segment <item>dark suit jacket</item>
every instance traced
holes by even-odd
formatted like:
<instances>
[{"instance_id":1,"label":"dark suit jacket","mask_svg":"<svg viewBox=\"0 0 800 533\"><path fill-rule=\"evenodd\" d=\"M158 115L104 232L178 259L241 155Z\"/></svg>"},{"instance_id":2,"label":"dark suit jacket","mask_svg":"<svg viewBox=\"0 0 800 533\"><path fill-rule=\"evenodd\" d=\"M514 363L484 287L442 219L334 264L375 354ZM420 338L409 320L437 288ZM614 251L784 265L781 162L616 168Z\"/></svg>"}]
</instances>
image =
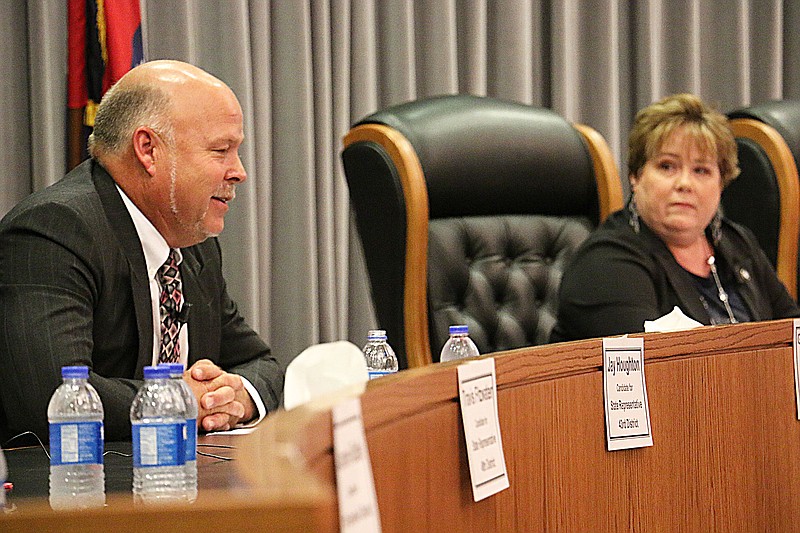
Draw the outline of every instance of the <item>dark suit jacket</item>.
<instances>
[{"instance_id":1,"label":"dark suit jacket","mask_svg":"<svg viewBox=\"0 0 800 533\"><path fill-rule=\"evenodd\" d=\"M129 409L134 396L142 382L144 366L151 364L153 349L152 314L144 254L135 227L110 175L98 164L89 159L56 184L25 199L0 222L0 438L0 442L20 432L33 429L44 441L48 437L46 412L50 396L61 381L60 368L65 365L84 364L91 368L90 381L99 392L104 406L106 440L130 438ZM213 238L183 250L182 274L185 301L191 304L189 316L189 365L201 358L210 359L226 370L246 377L259 392L268 410L278 407L283 385L283 372L265 344L244 321L227 292L221 266L221 252L217 240Z\"/></svg>"},{"instance_id":2,"label":"dark suit jacket","mask_svg":"<svg viewBox=\"0 0 800 533\"><path fill-rule=\"evenodd\" d=\"M611 215L578 249L564 272L560 287L557 323L551 334L551 342L608 336L644 331L644 320L654 320L670 312L676 305L689 317L707 326L712 322L690 274L679 265L663 241L641 221L638 235L630 227L628 210L624 209ZM752 233L744 227L723 219L721 239L715 251L723 283L736 289L750 312L753 321L759 321L800 316L800 310L781 282ZM722 267L723 261L727 267L728 277Z\"/></svg>"}]
</instances>

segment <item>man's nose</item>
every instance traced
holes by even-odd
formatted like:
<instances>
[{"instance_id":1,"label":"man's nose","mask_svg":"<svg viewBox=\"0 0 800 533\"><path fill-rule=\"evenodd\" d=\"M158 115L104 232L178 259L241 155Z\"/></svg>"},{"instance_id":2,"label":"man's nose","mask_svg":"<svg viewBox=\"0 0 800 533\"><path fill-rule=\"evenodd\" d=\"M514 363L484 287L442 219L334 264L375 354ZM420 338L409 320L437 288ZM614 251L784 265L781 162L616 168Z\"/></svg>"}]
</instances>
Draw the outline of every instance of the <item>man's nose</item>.
<instances>
[{"instance_id":1,"label":"man's nose","mask_svg":"<svg viewBox=\"0 0 800 533\"><path fill-rule=\"evenodd\" d=\"M244 182L247 178L247 174L244 168L239 155L237 153L233 167L229 170L227 175L225 176L226 181L232 181L238 183Z\"/></svg>"}]
</instances>

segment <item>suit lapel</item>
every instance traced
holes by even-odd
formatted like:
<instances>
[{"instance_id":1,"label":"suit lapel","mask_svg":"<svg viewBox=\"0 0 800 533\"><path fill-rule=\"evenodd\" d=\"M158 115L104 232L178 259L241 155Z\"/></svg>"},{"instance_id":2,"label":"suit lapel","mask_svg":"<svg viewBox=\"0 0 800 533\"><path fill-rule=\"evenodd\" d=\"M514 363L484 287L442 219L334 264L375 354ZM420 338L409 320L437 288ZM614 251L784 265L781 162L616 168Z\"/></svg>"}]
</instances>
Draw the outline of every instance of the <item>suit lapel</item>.
<instances>
[{"instance_id":1,"label":"suit lapel","mask_svg":"<svg viewBox=\"0 0 800 533\"><path fill-rule=\"evenodd\" d=\"M131 289L139 339L139 349L135 377L139 379L143 378L143 367L151 364L153 349L153 319L146 265L141 243L132 220L112 178L100 164L92 161L92 177L108 220L113 230L129 266L130 270Z\"/></svg>"},{"instance_id":2,"label":"suit lapel","mask_svg":"<svg viewBox=\"0 0 800 533\"><path fill-rule=\"evenodd\" d=\"M209 356L198 352L198 347L211 345L209 333L212 329L210 307L211 301L209 295L203 290L203 284L199 281L204 265L198 258L197 247L182 248L183 261L181 265L181 273L185 303L192 305L188 314L189 338L189 358L186 365L189 366L198 360Z\"/></svg>"},{"instance_id":3,"label":"suit lapel","mask_svg":"<svg viewBox=\"0 0 800 533\"><path fill-rule=\"evenodd\" d=\"M731 270L736 283L735 287L750 312L752 321L766 320L770 318L770 314L765 314L762 309L758 304L759 300L756 293L757 289L753 282L752 274L754 270L752 259L737 253L736 244L728 238L723 237L718 246L718 254L722 256ZM732 227L729 234L733 234Z\"/></svg>"}]
</instances>

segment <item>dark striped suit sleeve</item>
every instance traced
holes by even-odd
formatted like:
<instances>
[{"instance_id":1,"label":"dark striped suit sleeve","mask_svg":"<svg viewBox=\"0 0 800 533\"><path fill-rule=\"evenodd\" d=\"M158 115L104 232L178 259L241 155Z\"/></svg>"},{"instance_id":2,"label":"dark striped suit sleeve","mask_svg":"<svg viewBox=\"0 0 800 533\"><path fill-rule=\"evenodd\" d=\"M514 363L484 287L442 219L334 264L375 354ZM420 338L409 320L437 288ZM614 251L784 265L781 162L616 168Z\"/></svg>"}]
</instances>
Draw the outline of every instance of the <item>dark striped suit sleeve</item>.
<instances>
[{"instance_id":1,"label":"dark striped suit sleeve","mask_svg":"<svg viewBox=\"0 0 800 533\"><path fill-rule=\"evenodd\" d=\"M11 212L0 225L0 374L3 380L0 396L9 436L25 430L35 431L42 440L47 440L47 407L51 394L60 383L60 368L65 365L83 364L93 369L96 304L105 279L101 272L103 243L98 241L96 213L88 215L74 206L51 201L35 203ZM124 438L130 433L128 410L138 384L132 380L101 377L94 371L89 379L100 392L105 409L106 437L112 439Z\"/></svg>"}]
</instances>

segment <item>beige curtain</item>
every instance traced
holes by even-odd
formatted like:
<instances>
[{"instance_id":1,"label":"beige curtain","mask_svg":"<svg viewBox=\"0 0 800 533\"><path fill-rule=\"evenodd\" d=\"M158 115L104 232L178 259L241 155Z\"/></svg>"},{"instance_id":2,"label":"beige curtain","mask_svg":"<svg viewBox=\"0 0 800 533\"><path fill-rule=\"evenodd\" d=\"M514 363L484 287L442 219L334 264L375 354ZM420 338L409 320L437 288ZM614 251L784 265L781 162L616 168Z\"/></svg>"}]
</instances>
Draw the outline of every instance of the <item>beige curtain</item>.
<instances>
[{"instance_id":1,"label":"beige curtain","mask_svg":"<svg viewBox=\"0 0 800 533\"><path fill-rule=\"evenodd\" d=\"M607 138L620 164L624 159L625 136L635 111L660 96L681 91L694 91L724 111L770 99L800 97L800 3L787 0L273 0L142 0L146 58L177 58L197 64L226 81L240 97L245 113L246 143L242 154L250 176L230 213L222 238L229 288L247 317L285 363L310 344L346 338L360 345L374 320L358 237L352 226L347 191L339 159L341 139L352 122L382 107L416 98L458 92L488 95L552 108L570 120L590 124ZM11 0L0 3L0 73L2 126L0 216L26 195L60 178L64 171L66 12L64 0Z\"/></svg>"}]
</instances>

